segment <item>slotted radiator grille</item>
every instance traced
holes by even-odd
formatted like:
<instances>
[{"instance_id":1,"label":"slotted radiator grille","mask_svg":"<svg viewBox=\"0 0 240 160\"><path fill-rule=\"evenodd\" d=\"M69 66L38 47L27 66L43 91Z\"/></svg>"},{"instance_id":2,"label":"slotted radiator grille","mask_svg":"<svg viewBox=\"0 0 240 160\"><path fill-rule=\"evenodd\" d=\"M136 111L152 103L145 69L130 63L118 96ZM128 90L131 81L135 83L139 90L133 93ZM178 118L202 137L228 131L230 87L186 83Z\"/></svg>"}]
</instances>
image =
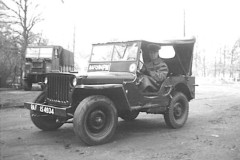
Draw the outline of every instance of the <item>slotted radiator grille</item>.
<instances>
[{"instance_id":1,"label":"slotted radiator grille","mask_svg":"<svg viewBox=\"0 0 240 160\"><path fill-rule=\"evenodd\" d=\"M64 105L64 106L70 104L70 96L69 96L71 88L70 85L70 81L72 80L72 76L71 75L59 74L49 74L48 77L48 85L47 96L47 100L49 104Z\"/></svg>"}]
</instances>

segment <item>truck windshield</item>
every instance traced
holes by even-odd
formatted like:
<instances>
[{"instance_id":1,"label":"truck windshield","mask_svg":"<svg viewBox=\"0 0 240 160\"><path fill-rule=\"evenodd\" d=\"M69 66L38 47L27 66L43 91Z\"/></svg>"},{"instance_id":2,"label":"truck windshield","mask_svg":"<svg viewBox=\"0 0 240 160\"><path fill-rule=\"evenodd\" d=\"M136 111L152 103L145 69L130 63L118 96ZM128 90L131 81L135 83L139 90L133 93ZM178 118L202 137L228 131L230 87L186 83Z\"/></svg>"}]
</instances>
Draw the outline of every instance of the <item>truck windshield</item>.
<instances>
[{"instance_id":1,"label":"truck windshield","mask_svg":"<svg viewBox=\"0 0 240 160\"><path fill-rule=\"evenodd\" d=\"M95 45L93 46L91 58L91 62L96 62L115 61L135 61L137 57L138 45L138 43L136 42L130 42L126 43L119 43L113 44Z\"/></svg>"},{"instance_id":2,"label":"truck windshield","mask_svg":"<svg viewBox=\"0 0 240 160\"><path fill-rule=\"evenodd\" d=\"M53 48L27 48L26 53L26 58L47 58L52 59Z\"/></svg>"}]
</instances>

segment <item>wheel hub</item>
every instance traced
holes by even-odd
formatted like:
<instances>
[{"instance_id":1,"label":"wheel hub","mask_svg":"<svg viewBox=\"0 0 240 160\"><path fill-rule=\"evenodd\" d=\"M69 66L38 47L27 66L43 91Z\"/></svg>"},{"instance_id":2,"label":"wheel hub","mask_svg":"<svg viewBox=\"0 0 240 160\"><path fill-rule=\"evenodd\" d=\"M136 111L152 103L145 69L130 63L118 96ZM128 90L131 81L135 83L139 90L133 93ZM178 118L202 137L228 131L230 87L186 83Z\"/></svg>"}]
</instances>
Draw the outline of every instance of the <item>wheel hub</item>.
<instances>
[{"instance_id":1,"label":"wheel hub","mask_svg":"<svg viewBox=\"0 0 240 160\"><path fill-rule=\"evenodd\" d=\"M183 109L181 104L180 103L176 103L174 107L174 117L177 119L181 117L183 113Z\"/></svg>"},{"instance_id":2,"label":"wheel hub","mask_svg":"<svg viewBox=\"0 0 240 160\"><path fill-rule=\"evenodd\" d=\"M102 131L100 130L103 129L105 125L106 121L106 116L104 112L100 110L95 110L97 111L93 111L90 115L88 121L88 126L91 131L95 133L96 132Z\"/></svg>"}]
</instances>

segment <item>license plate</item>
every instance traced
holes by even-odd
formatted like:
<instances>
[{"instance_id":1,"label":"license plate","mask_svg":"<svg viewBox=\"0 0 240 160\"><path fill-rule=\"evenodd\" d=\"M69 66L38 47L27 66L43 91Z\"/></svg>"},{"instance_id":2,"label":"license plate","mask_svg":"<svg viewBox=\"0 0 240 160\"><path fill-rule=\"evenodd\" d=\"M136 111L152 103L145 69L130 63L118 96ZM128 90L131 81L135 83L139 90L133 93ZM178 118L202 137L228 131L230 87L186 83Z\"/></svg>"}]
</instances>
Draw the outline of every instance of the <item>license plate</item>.
<instances>
[{"instance_id":1,"label":"license plate","mask_svg":"<svg viewBox=\"0 0 240 160\"><path fill-rule=\"evenodd\" d=\"M30 109L34 111L38 111L44 113L50 114L54 115L55 111L55 109L45 105L35 104L31 104Z\"/></svg>"}]
</instances>

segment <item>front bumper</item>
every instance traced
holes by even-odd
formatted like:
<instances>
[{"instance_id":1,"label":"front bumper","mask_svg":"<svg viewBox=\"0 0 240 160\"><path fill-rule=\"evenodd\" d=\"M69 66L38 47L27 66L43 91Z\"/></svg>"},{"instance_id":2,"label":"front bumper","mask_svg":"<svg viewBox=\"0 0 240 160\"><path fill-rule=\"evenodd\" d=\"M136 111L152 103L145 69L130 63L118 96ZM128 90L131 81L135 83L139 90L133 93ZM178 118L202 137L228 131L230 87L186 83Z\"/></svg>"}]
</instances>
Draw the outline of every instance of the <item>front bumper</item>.
<instances>
[{"instance_id":1,"label":"front bumper","mask_svg":"<svg viewBox=\"0 0 240 160\"><path fill-rule=\"evenodd\" d=\"M68 116L67 111L68 108L60 108L53 106L47 105L36 103L26 102L25 104L24 102L24 107L30 110L39 112L51 115L53 115L61 117L66 117Z\"/></svg>"}]
</instances>

